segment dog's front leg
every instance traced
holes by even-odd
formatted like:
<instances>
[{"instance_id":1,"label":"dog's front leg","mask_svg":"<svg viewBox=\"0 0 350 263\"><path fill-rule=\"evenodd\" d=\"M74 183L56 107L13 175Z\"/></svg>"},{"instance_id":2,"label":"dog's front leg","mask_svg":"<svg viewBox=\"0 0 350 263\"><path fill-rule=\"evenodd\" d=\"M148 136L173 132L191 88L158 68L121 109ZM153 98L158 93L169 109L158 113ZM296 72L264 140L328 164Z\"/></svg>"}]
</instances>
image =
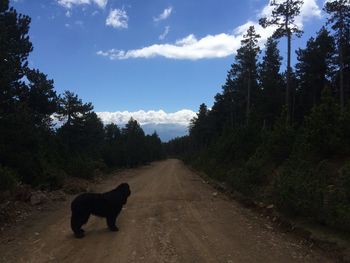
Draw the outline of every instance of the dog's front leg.
<instances>
[{"instance_id":1,"label":"dog's front leg","mask_svg":"<svg viewBox=\"0 0 350 263\"><path fill-rule=\"evenodd\" d=\"M107 224L108 228L112 231L117 231L119 230L117 226L115 225L116 219L116 215L109 215L106 220L107 220Z\"/></svg>"}]
</instances>

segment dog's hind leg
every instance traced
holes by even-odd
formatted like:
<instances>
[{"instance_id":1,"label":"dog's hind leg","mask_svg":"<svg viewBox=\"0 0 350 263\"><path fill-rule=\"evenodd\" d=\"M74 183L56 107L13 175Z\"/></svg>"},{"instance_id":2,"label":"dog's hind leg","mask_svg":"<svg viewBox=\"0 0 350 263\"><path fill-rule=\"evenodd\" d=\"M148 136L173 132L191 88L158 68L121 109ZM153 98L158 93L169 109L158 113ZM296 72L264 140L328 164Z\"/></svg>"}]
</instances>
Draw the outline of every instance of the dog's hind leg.
<instances>
[{"instance_id":1,"label":"dog's hind leg","mask_svg":"<svg viewBox=\"0 0 350 263\"><path fill-rule=\"evenodd\" d=\"M80 227L82 227L82 225L86 224L89 218L90 214L78 214L73 212L71 218L71 228L75 235L75 237L80 238L84 237L84 230Z\"/></svg>"}]
</instances>

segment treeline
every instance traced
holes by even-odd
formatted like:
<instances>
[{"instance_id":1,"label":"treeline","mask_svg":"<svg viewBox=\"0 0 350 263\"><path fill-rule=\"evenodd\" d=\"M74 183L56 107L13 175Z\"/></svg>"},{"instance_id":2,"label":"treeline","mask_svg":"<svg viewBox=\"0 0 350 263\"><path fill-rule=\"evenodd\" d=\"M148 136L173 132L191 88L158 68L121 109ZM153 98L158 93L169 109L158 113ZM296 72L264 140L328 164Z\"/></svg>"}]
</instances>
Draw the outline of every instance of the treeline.
<instances>
[{"instance_id":1,"label":"treeline","mask_svg":"<svg viewBox=\"0 0 350 263\"><path fill-rule=\"evenodd\" d=\"M62 94L58 95L54 88L54 82L43 73L36 69L31 69L28 65L28 56L33 49L28 34L31 19L27 16L17 13L15 9L9 7L9 0L0 0L0 191L11 190L19 181L36 186L55 188L60 187L67 176L73 176L91 178L97 170L104 170L108 168L137 166L163 157L161 141L156 133L146 136L139 124L132 118L123 129L114 124L104 125L93 110L93 104L85 103L74 93L67 91Z\"/></svg>"},{"instance_id":2,"label":"treeline","mask_svg":"<svg viewBox=\"0 0 350 263\"><path fill-rule=\"evenodd\" d=\"M282 2L271 1L273 12L272 18L261 18L260 23L265 27L275 24L277 30L266 42L263 55L258 45L259 36L253 27L249 28L237 52L234 62L228 72L226 81L221 92L216 95L214 104L209 110L205 104L200 105L198 114L191 122L188 136L170 141L167 145L167 150L171 155L180 156L196 168L221 181L225 181L238 191L254 199L274 204L277 208L290 215L308 217L321 223L345 230L350 230L350 43L350 0L340 0L326 2L324 9L328 16L326 25L307 41L306 47L296 49L297 62L294 69L290 66L292 37L301 35L301 30L295 26L294 19L299 14L302 1L289 0ZM277 40L284 36L288 42L287 68L285 72L280 71L282 61Z\"/></svg>"}]
</instances>

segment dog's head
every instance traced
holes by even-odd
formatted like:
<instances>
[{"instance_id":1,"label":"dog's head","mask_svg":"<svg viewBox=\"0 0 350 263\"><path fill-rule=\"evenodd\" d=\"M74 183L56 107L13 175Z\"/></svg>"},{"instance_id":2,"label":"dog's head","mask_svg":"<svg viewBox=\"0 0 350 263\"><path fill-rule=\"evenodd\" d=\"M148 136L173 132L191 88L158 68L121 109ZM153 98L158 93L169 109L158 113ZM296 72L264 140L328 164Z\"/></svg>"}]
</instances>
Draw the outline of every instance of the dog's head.
<instances>
[{"instance_id":1,"label":"dog's head","mask_svg":"<svg viewBox=\"0 0 350 263\"><path fill-rule=\"evenodd\" d=\"M114 189L119 192L120 192L122 197L122 201L123 205L126 204L127 200L127 199L130 195L131 194L130 187L128 183L123 183L121 184Z\"/></svg>"}]
</instances>

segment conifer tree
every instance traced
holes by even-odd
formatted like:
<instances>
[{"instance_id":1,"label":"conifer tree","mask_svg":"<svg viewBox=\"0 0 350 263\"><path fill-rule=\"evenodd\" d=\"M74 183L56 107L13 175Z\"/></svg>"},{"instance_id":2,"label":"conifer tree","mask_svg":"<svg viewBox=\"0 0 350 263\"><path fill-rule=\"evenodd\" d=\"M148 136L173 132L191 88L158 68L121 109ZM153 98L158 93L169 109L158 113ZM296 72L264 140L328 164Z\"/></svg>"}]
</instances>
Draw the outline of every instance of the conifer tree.
<instances>
[{"instance_id":1,"label":"conifer tree","mask_svg":"<svg viewBox=\"0 0 350 263\"><path fill-rule=\"evenodd\" d=\"M69 91L65 91L62 97L61 95L59 99L60 106L58 112L58 116L60 120L65 120L67 126L70 126L74 120L81 118L85 115L84 114L88 113L93 110L93 107L91 103L83 103L81 99L78 98L78 95L74 94L74 93Z\"/></svg>"},{"instance_id":2,"label":"conifer tree","mask_svg":"<svg viewBox=\"0 0 350 263\"><path fill-rule=\"evenodd\" d=\"M51 116L57 111L58 107L58 98L54 89L53 83L54 84L53 80L47 79L47 75L43 74L38 70L26 69L26 77L28 80L28 89L26 93L22 95L22 101L25 102L34 116L33 117L36 125L46 129L50 128L52 121Z\"/></svg>"},{"instance_id":3,"label":"conifer tree","mask_svg":"<svg viewBox=\"0 0 350 263\"><path fill-rule=\"evenodd\" d=\"M291 85L291 44L292 36L295 35L300 38L302 32L295 23L295 18L300 14L300 10L303 3L303 1L299 0L286 0L282 2L275 0L270 1L270 6L273 7L272 16L271 18L264 17L259 20L260 25L265 28L269 26L277 26L277 28L272 36L276 39L287 37L287 67L286 96L287 118L288 123L291 119L291 89L290 91Z\"/></svg>"},{"instance_id":4,"label":"conifer tree","mask_svg":"<svg viewBox=\"0 0 350 263\"><path fill-rule=\"evenodd\" d=\"M305 49L298 49L296 53L298 57L298 62L296 65L296 71L299 84L298 91L299 109L303 111L298 115L305 115L310 109L318 104L321 98L322 89L329 85L329 80L331 79L334 72L334 65L333 67L335 45L333 37L329 35L331 34L323 27L317 34L316 38L310 38Z\"/></svg>"},{"instance_id":5,"label":"conifer tree","mask_svg":"<svg viewBox=\"0 0 350 263\"><path fill-rule=\"evenodd\" d=\"M330 24L332 28L335 32L335 36L338 49L338 54L339 76L339 95L341 108L344 109L345 103L345 89L344 69L346 57L345 52L350 46L350 0L337 0L335 1L327 1L325 5L324 10L330 15L326 24ZM349 64L350 62L350 58L347 58Z\"/></svg>"},{"instance_id":6,"label":"conifer tree","mask_svg":"<svg viewBox=\"0 0 350 263\"><path fill-rule=\"evenodd\" d=\"M281 62L282 58L277 47L277 41L270 37L265 44L265 54L262 59L262 61L259 65L259 78L261 93L261 97L259 101L259 108L262 114L264 126L272 127L273 124L276 118L280 115L283 102L282 96L282 92L283 80L280 71Z\"/></svg>"},{"instance_id":7,"label":"conifer tree","mask_svg":"<svg viewBox=\"0 0 350 263\"><path fill-rule=\"evenodd\" d=\"M199 111L197 114L197 116L192 119L190 124L189 131L190 135L194 140L197 147L201 147L209 145L208 144L209 138L208 115L209 111L206 105L207 104L202 103L200 106Z\"/></svg>"},{"instance_id":8,"label":"conifer tree","mask_svg":"<svg viewBox=\"0 0 350 263\"><path fill-rule=\"evenodd\" d=\"M38 166L34 164L35 158L33 153L37 148L37 138L32 121L32 116L29 111L27 106L24 105L20 98L23 93L27 91L23 78L28 64L27 59L29 54L32 50L32 46L28 34L29 30L30 18L19 13L14 9L9 7L9 0L0 0L0 166L6 166L17 170L22 180L28 178L28 182L39 171ZM22 172L26 172L25 176Z\"/></svg>"},{"instance_id":9,"label":"conifer tree","mask_svg":"<svg viewBox=\"0 0 350 263\"><path fill-rule=\"evenodd\" d=\"M120 140L121 132L117 125L113 123L109 124L108 124L104 127L105 133L105 141L109 144L116 142L119 138Z\"/></svg>"},{"instance_id":10,"label":"conifer tree","mask_svg":"<svg viewBox=\"0 0 350 263\"><path fill-rule=\"evenodd\" d=\"M59 136L61 137L70 150L77 149L81 149L80 144L78 138L81 134L80 134L84 128L86 122L95 120L98 117L90 115L92 114L93 107L91 103L83 103L81 99L79 99L77 95L69 91L65 91L63 95L59 99L59 107L57 116L60 120L65 122L58 131Z\"/></svg>"},{"instance_id":11,"label":"conifer tree","mask_svg":"<svg viewBox=\"0 0 350 263\"><path fill-rule=\"evenodd\" d=\"M122 130L122 138L124 146L124 152L126 165L130 167L145 163L146 158L147 160L145 145L145 134L140 125L137 121L131 118Z\"/></svg>"},{"instance_id":12,"label":"conifer tree","mask_svg":"<svg viewBox=\"0 0 350 263\"><path fill-rule=\"evenodd\" d=\"M24 87L24 83L21 80L23 77L28 64L27 59L29 54L32 50L32 43L30 42L28 34L29 30L29 26L31 19L27 16L20 14L19 15L15 9L9 7L9 0L0 0L0 81L0 115L13 112L14 103L16 103L19 95Z\"/></svg>"},{"instance_id":13,"label":"conifer tree","mask_svg":"<svg viewBox=\"0 0 350 263\"><path fill-rule=\"evenodd\" d=\"M255 102L258 90L257 77L257 56L260 52L260 49L258 45L258 39L261 37L255 31L254 26L250 26L248 30L246 35L243 36L243 40L241 42L242 46L237 50L237 54L235 58L235 62L232 66L230 73L230 77L232 78L234 87L234 92L233 99L234 103L238 105L239 108L237 114L242 116L246 124L248 123L250 115L252 105Z\"/></svg>"},{"instance_id":14,"label":"conifer tree","mask_svg":"<svg viewBox=\"0 0 350 263\"><path fill-rule=\"evenodd\" d=\"M211 110L208 115L209 125L214 136L220 136L222 133L225 127L233 128L235 123L235 119L233 99L233 95L232 90L233 86L231 84L232 80L228 77L226 83L223 87L223 91L221 95L221 93L217 93L214 98L214 103Z\"/></svg>"}]
</instances>

